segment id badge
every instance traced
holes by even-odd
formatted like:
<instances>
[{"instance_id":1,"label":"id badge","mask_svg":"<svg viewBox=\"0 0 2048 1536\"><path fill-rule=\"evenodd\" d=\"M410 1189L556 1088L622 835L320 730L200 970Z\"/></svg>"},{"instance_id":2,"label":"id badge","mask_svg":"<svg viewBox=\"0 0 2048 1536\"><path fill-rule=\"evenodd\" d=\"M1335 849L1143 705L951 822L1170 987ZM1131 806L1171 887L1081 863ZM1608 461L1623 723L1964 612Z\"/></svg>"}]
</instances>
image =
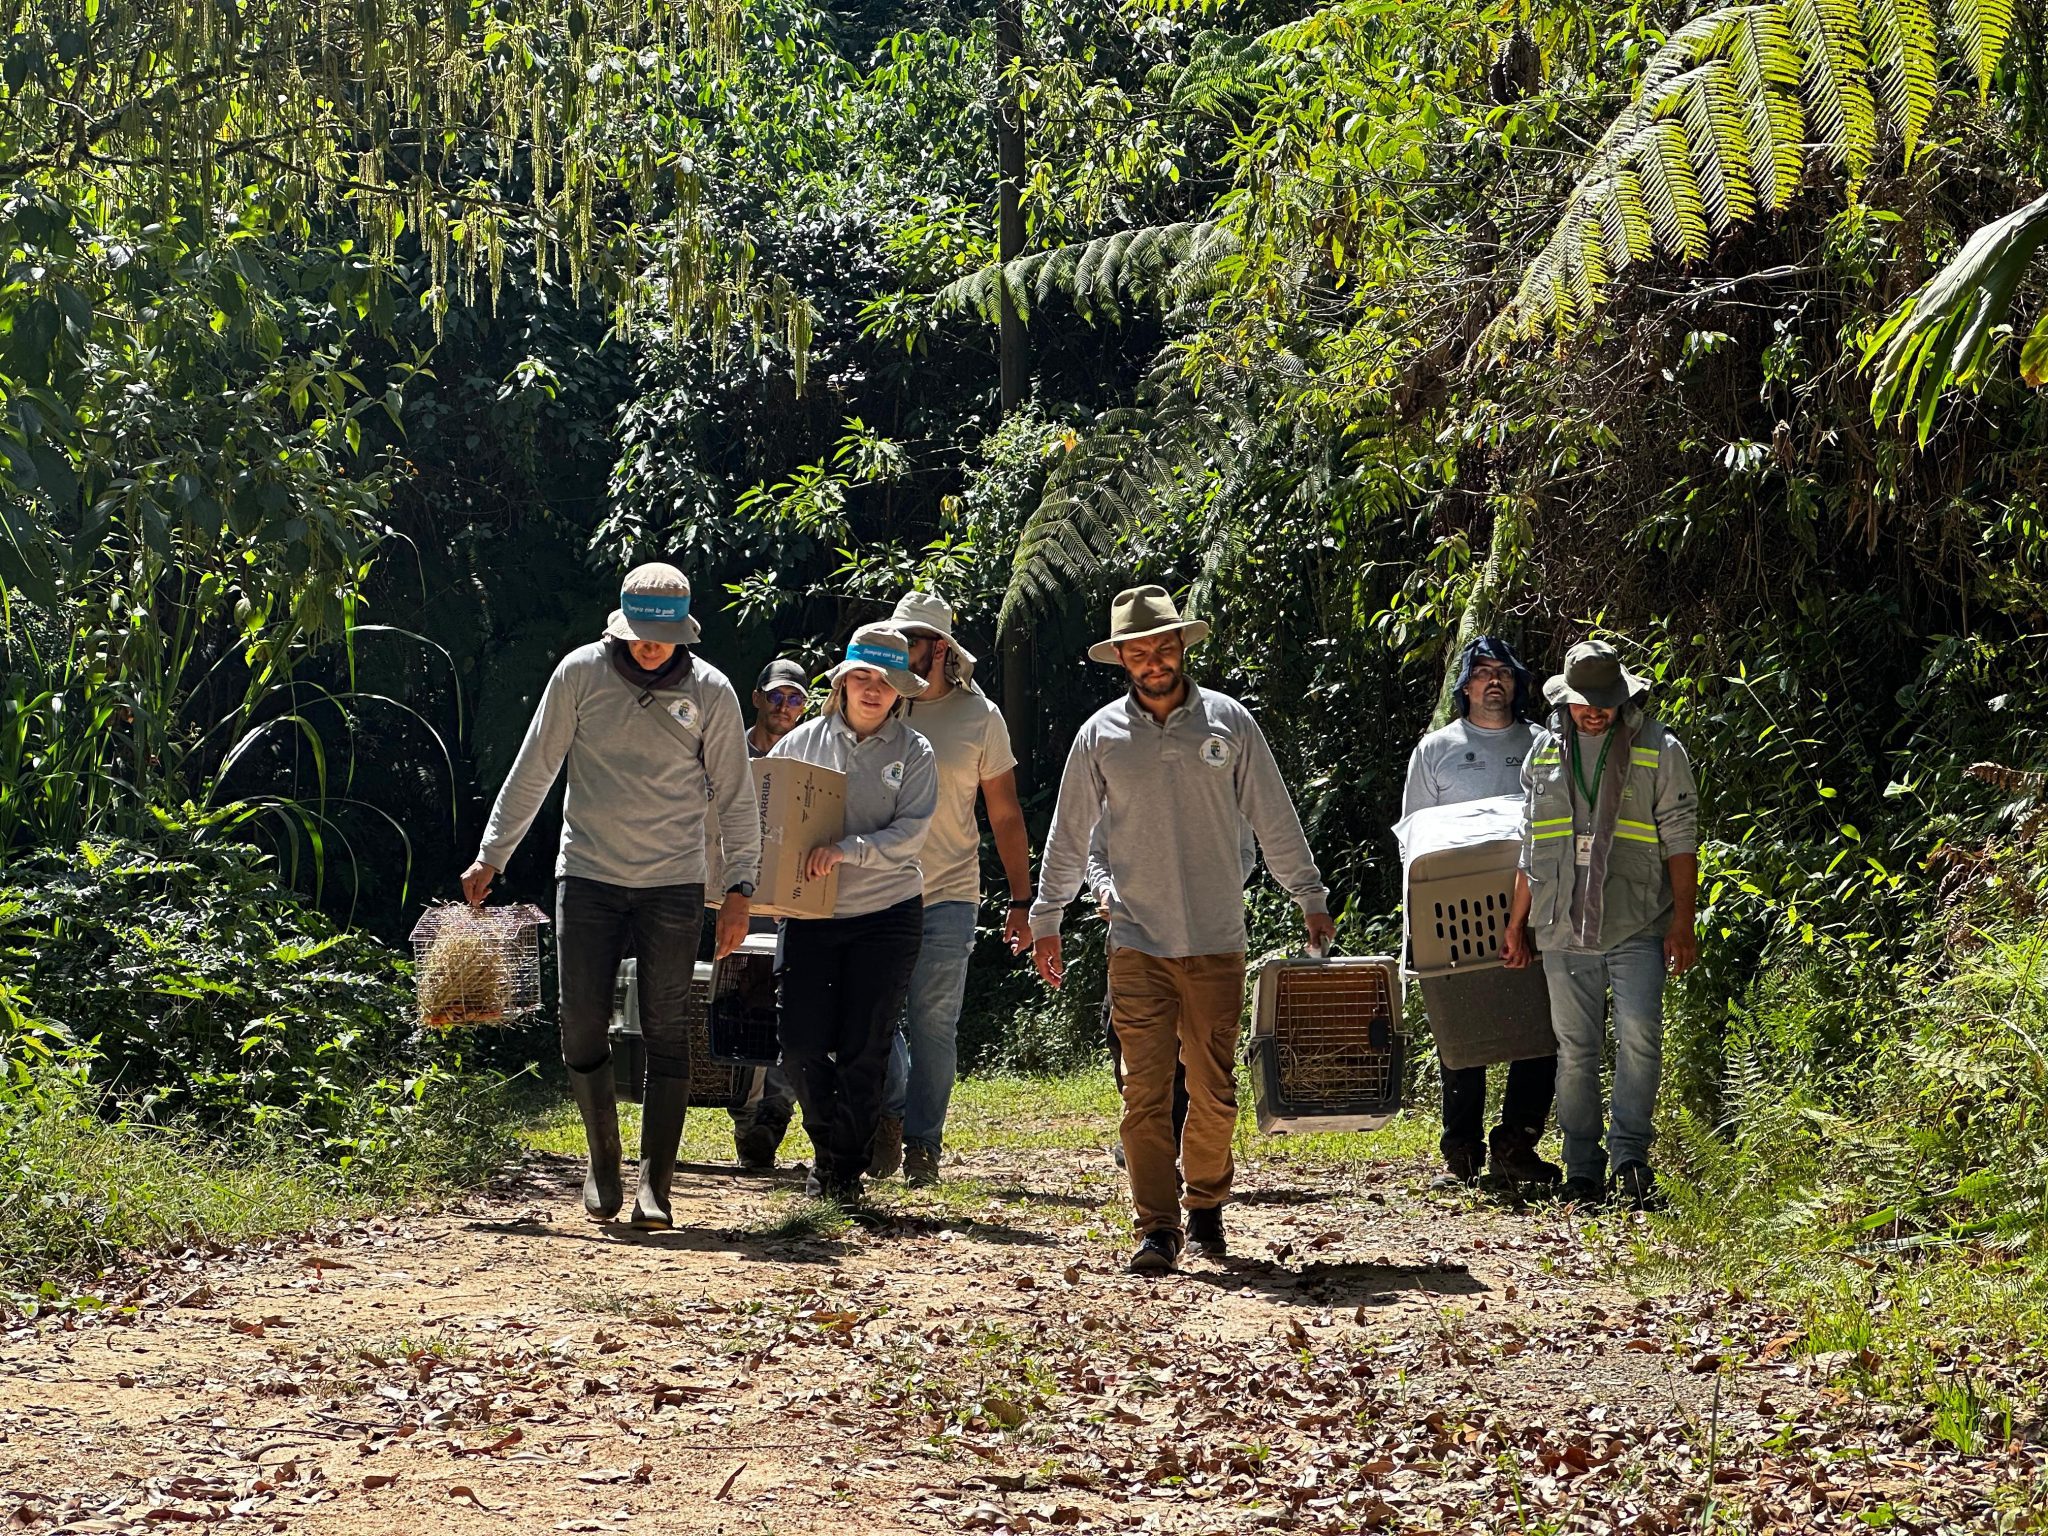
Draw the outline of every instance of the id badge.
<instances>
[{"instance_id":1,"label":"id badge","mask_svg":"<svg viewBox=\"0 0 2048 1536\"><path fill-rule=\"evenodd\" d=\"M1592 834L1575 834L1575 863L1580 868L1589 868L1592 860L1594 838Z\"/></svg>"}]
</instances>

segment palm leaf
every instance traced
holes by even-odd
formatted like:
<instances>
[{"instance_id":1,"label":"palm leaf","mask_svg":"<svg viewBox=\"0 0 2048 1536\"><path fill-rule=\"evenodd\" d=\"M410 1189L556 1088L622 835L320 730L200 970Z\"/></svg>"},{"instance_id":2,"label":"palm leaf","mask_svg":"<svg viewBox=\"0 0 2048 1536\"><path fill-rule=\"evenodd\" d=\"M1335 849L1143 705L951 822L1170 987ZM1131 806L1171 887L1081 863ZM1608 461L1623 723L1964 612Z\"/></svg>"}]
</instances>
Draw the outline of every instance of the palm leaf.
<instances>
[{"instance_id":1,"label":"palm leaf","mask_svg":"<svg viewBox=\"0 0 2048 1536\"><path fill-rule=\"evenodd\" d=\"M1992 74L2011 34L2014 14L2013 0L1947 0L1947 15L1950 27L1978 83L1980 104L1987 101Z\"/></svg>"},{"instance_id":2,"label":"palm leaf","mask_svg":"<svg viewBox=\"0 0 2048 1536\"><path fill-rule=\"evenodd\" d=\"M1951 385L1971 386L1985 377L2019 285L2048 235L2048 194L1975 231L1957 254L1899 306L1866 346L1865 362L1874 372L1872 411L1877 421L1916 419L1920 444L1926 443L1940 398ZM2039 326L2021 353L2029 383L2042 383L2044 356Z\"/></svg>"}]
</instances>

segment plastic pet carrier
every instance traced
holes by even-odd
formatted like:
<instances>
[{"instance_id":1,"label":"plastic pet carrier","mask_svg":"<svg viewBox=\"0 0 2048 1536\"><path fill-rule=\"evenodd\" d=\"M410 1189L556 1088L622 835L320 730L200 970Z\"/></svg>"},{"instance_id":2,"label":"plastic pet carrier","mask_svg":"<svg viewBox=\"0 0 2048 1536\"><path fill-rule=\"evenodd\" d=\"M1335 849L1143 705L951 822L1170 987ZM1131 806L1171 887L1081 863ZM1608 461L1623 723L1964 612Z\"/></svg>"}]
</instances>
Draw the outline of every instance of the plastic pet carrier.
<instances>
[{"instance_id":1,"label":"plastic pet carrier","mask_svg":"<svg viewBox=\"0 0 2048 1536\"><path fill-rule=\"evenodd\" d=\"M707 1051L717 1062L746 1065L770 1065L779 1059L776 983L774 974L775 934L750 934L738 949L719 962L708 1005Z\"/></svg>"},{"instance_id":2,"label":"plastic pet carrier","mask_svg":"<svg viewBox=\"0 0 2048 1536\"><path fill-rule=\"evenodd\" d=\"M1275 959L1260 966L1255 987L1253 1032L1248 1053L1259 1129L1265 1133L1367 1131L1383 1127L1402 1106L1404 1050L1400 1029L1402 979L1392 957Z\"/></svg>"},{"instance_id":3,"label":"plastic pet carrier","mask_svg":"<svg viewBox=\"0 0 2048 1536\"><path fill-rule=\"evenodd\" d=\"M1417 977L1440 1062L1451 1070L1555 1054L1546 983L1540 962L1520 971L1504 969L1502 955L1521 845L1522 800L1511 795L1419 810L1398 825L1406 879L1407 972Z\"/></svg>"},{"instance_id":4,"label":"plastic pet carrier","mask_svg":"<svg viewBox=\"0 0 2048 1536\"><path fill-rule=\"evenodd\" d=\"M710 1049L709 1008L715 970L709 962L698 961L690 990L687 1019L691 1073L687 1103L693 1107L726 1108L735 1102L739 1091L741 1069L732 1063L715 1060ZM614 1014L610 1032L615 1082L620 1096L638 1103L643 1099L646 1073L646 1053L639 1019L637 963L629 958L621 966L614 993Z\"/></svg>"}]
</instances>

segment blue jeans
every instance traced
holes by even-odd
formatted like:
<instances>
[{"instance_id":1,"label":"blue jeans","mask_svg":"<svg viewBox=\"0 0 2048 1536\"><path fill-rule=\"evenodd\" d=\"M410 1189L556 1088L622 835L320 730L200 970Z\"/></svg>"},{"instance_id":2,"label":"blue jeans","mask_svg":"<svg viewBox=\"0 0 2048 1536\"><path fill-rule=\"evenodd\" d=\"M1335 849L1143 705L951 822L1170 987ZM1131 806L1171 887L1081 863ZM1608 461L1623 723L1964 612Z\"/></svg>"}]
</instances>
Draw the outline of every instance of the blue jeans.
<instances>
[{"instance_id":1,"label":"blue jeans","mask_svg":"<svg viewBox=\"0 0 2048 1536\"><path fill-rule=\"evenodd\" d=\"M905 1146L918 1146L935 1153L941 1150L944 1124L957 1069L957 1028L963 1005L968 966L974 943L977 902L945 901L923 906L923 944L911 981L905 1016L894 1037L884 1094L885 1113L903 1120Z\"/></svg>"},{"instance_id":2,"label":"blue jeans","mask_svg":"<svg viewBox=\"0 0 2048 1536\"><path fill-rule=\"evenodd\" d=\"M1543 961L1557 1042L1556 1115L1562 1134L1566 1177L1604 1180L1610 1161L1615 1168L1647 1160L1653 1134L1653 1115L1660 1078L1666 967L1661 935L1646 935L1627 940L1607 952L1545 951ZM1609 989L1613 995L1614 1070L1611 1121L1603 1150L1602 1066Z\"/></svg>"}]
</instances>

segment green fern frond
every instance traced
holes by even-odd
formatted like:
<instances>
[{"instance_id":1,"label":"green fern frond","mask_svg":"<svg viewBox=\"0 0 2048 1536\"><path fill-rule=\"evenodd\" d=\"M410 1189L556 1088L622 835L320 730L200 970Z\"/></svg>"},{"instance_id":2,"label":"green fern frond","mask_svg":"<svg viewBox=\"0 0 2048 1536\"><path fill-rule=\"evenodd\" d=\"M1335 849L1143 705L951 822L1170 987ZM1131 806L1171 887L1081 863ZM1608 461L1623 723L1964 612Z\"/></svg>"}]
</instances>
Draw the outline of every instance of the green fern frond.
<instances>
[{"instance_id":1,"label":"green fern frond","mask_svg":"<svg viewBox=\"0 0 2048 1536\"><path fill-rule=\"evenodd\" d=\"M1868 67L1857 0L1788 0L1786 11L1791 34L1805 50L1804 85L1820 135L1819 147L1848 174L1852 186L1860 182L1875 151L1877 132L1876 103L1864 78Z\"/></svg>"},{"instance_id":2,"label":"green fern frond","mask_svg":"<svg viewBox=\"0 0 2048 1536\"><path fill-rule=\"evenodd\" d=\"M1708 12L1675 31L1645 67L1636 99L1613 118L1509 305L1488 328L1482 342L1496 353L1567 318L1580 318L1624 269L1660 250L1692 261L1707 255L1712 239L1763 211L1784 209L1800 188L1811 156L1839 166L1853 187L1869 173L1885 123L1897 132L1910 162L1938 100L1938 26L1933 0L1758 0ZM1977 78L1981 97L2010 39L2014 0L1941 0L1948 29ZM1596 225L1604 271L1582 272ZM2048 373L2048 341L2033 360Z\"/></svg>"},{"instance_id":3,"label":"green fern frond","mask_svg":"<svg viewBox=\"0 0 2048 1536\"><path fill-rule=\"evenodd\" d=\"M1947 0L1947 13L1950 27L1978 83L1980 104L1987 102L1992 75L2010 37L2014 15L2014 0Z\"/></svg>"},{"instance_id":4,"label":"green fern frond","mask_svg":"<svg viewBox=\"0 0 2048 1536\"><path fill-rule=\"evenodd\" d=\"M1935 21L1928 0L1864 0L1865 32L1871 69L1884 95L1887 114L1900 131L1907 163L1912 162L1921 133L1933 111L1937 91Z\"/></svg>"},{"instance_id":5,"label":"green fern frond","mask_svg":"<svg viewBox=\"0 0 2048 1536\"><path fill-rule=\"evenodd\" d=\"M960 278L940 290L933 301L942 311L972 311L993 325L999 318L1000 295L1006 286L1022 315L1059 297L1067 297L1086 321L1121 323L1120 296L1139 301L1171 301L1214 279L1216 261L1236 248L1234 236L1214 222L1182 222L1119 232L1077 245L1036 253Z\"/></svg>"}]
</instances>

